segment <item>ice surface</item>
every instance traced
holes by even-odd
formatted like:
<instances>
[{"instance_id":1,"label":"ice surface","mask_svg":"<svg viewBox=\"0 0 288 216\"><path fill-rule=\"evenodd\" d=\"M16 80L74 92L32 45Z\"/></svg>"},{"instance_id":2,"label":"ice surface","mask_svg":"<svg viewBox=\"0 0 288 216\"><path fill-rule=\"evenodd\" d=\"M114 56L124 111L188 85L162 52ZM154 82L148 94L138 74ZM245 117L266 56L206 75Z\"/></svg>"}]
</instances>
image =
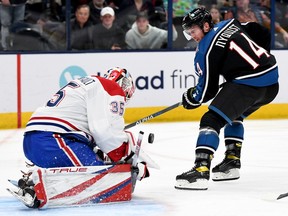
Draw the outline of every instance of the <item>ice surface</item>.
<instances>
[{"instance_id":1,"label":"ice surface","mask_svg":"<svg viewBox=\"0 0 288 216\"><path fill-rule=\"evenodd\" d=\"M0 130L0 166L1 170L0 189L0 215L33 215L51 215L56 216L67 215L71 216L76 215L102 215L109 216L113 215L122 216L152 216L156 215L171 216L191 215L200 216L243 216L250 215L269 216L273 215L278 216L286 215L288 211L288 197L276 201L279 194L288 192L288 120L248 120L244 122L245 130L245 139L242 150L242 160L241 176L239 180L227 182L209 182L209 189L205 191L187 191L174 189L175 176L190 169L193 165L194 159L194 148L198 133L198 122L154 123L144 123L130 129L136 134L141 130L145 132L144 136L143 149L160 165L161 169L150 169L151 177L140 182L138 181L131 202L107 204L99 204L87 207L60 208L40 210L36 209L29 209L9 194L5 189L10 186L6 179L17 179L21 177L20 170L26 170L25 159L22 150L23 129L7 130ZM212 162L212 167L222 161L224 152L223 131L221 131L219 148ZM155 139L153 144L148 143L148 133L155 133Z\"/></svg>"}]
</instances>

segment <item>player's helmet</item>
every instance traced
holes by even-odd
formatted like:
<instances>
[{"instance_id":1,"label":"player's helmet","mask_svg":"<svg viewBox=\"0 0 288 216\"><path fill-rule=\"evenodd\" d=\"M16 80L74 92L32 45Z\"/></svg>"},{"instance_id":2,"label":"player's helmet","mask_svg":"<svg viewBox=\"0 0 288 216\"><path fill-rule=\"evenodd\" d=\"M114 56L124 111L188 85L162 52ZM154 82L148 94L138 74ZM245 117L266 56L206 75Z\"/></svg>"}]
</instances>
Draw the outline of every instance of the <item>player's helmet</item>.
<instances>
[{"instance_id":1,"label":"player's helmet","mask_svg":"<svg viewBox=\"0 0 288 216\"><path fill-rule=\"evenodd\" d=\"M194 25L198 25L201 29L203 28L203 24L204 22L208 22L210 27L212 28L213 26L212 18L210 12L208 11L204 8L197 8L193 10L186 15L184 17L182 21L182 27L185 31L186 30L190 28Z\"/></svg>"},{"instance_id":2,"label":"player's helmet","mask_svg":"<svg viewBox=\"0 0 288 216\"><path fill-rule=\"evenodd\" d=\"M131 74L125 69L117 67L116 67L108 70L104 76L107 79L114 81L119 84L119 85L123 90L126 98L126 102L128 102L131 98L133 95L135 91L135 87Z\"/></svg>"}]
</instances>

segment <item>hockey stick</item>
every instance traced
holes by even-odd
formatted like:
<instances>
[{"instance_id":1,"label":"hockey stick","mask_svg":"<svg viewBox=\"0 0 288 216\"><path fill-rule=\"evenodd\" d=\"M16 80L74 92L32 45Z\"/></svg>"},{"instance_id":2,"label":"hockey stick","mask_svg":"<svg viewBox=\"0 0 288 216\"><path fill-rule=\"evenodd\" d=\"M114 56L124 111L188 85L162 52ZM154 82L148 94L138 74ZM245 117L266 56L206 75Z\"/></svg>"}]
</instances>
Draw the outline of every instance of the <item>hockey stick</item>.
<instances>
[{"instance_id":1,"label":"hockey stick","mask_svg":"<svg viewBox=\"0 0 288 216\"><path fill-rule=\"evenodd\" d=\"M286 193L280 194L277 199L277 200L281 199L285 197L288 197L288 192Z\"/></svg>"},{"instance_id":2,"label":"hockey stick","mask_svg":"<svg viewBox=\"0 0 288 216\"><path fill-rule=\"evenodd\" d=\"M134 157L132 163L132 174L131 178L132 184L132 192L133 194L136 185L137 177L137 163L139 156L141 145L143 137L144 132L142 131L139 132L138 140L137 140L135 152Z\"/></svg>"},{"instance_id":3,"label":"hockey stick","mask_svg":"<svg viewBox=\"0 0 288 216\"><path fill-rule=\"evenodd\" d=\"M178 103L172 105L166 108L155 113L151 114L150 115L140 119L137 121L130 124L126 125L124 129L128 129L135 126L136 125L143 123L156 117L165 113L182 105L182 102L178 102Z\"/></svg>"}]
</instances>

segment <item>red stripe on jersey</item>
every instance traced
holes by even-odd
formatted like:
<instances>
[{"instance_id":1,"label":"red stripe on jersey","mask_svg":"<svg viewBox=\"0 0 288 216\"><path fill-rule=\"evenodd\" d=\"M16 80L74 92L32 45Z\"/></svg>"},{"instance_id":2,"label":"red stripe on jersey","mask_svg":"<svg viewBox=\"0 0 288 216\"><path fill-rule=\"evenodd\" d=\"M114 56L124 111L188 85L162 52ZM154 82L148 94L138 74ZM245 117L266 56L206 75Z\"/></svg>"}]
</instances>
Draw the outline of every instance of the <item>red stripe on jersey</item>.
<instances>
[{"instance_id":1,"label":"red stripe on jersey","mask_svg":"<svg viewBox=\"0 0 288 216\"><path fill-rule=\"evenodd\" d=\"M68 157L75 166L82 166L82 163L81 162L74 153L66 144L64 140L63 140L59 134L55 134L53 135L57 142L60 147Z\"/></svg>"},{"instance_id":2,"label":"red stripe on jersey","mask_svg":"<svg viewBox=\"0 0 288 216\"><path fill-rule=\"evenodd\" d=\"M122 89L116 82L100 77L97 77L100 82L105 90L109 95L113 96L117 95L125 97L124 91Z\"/></svg>"},{"instance_id":3,"label":"red stripe on jersey","mask_svg":"<svg viewBox=\"0 0 288 216\"><path fill-rule=\"evenodd\" d=\"M80 131L77 127L65 120L53 117L48 117L44 116L42 117L33 117L28 121L35 120L49 120L58 121L63 123L66 124L72 128L77 131Z\"/></svg>"}]
</instances>

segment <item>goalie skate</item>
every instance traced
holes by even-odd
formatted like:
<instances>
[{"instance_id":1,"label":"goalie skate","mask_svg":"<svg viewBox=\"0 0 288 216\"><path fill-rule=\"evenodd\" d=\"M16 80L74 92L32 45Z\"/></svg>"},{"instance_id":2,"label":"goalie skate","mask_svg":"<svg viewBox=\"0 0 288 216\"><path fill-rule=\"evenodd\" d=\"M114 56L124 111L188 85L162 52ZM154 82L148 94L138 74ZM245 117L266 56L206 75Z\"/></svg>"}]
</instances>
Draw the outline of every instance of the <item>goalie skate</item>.
<instances>
[{"instance_id":1,"label":"goalie skate","mask_svg":"<svg viewBox=\"0 0 288 216\"><path fill-rule=\"evenodd\" d=\"M38 207L40 203L37 199L35 193L32 189L28 188L24 192L22 189L18 188L18 190L14 190L9 188L7 188L7 191L19 200L26 206L30 208L36 208Z\"/></svg>"},{"instance_id":2,"label":"goalie skate","mask_svg":"<svg viewBox=\"0 0 288 216\"><path fill-rule=\"evenodd\" d=\"M17 187L18 187L18 181L14 180L8 179L8 183L9 182L13 185Z\"/></svg>"}]
</instances>

